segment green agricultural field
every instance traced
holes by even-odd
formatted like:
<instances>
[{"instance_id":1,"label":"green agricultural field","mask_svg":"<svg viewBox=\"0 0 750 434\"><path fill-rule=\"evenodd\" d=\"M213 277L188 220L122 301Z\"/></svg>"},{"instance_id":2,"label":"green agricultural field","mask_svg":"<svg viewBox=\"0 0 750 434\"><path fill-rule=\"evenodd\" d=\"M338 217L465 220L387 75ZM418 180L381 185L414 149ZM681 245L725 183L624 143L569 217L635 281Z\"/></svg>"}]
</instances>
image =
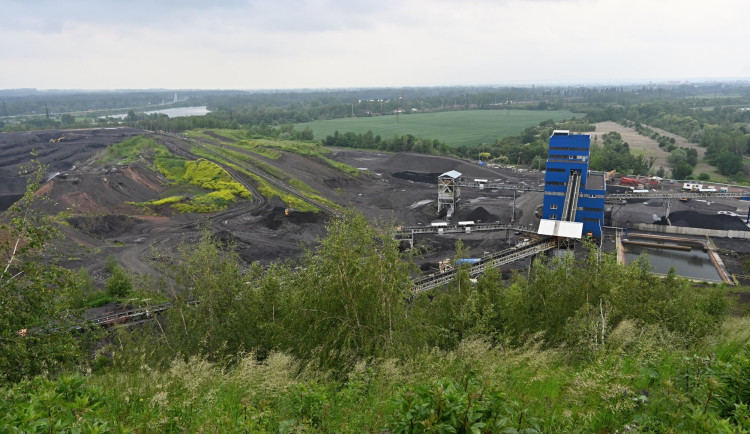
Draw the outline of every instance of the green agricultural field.
<instances>
[{"instance_id":1,"label":"green agricultural field","mask_svg":"<svg viewBox=\"0 0 750 434\"><path fill-rule=\"evenodd\" d=\"M295 129L302 129L308 126L313 129L315 139L321 140L337 131L343 133L351 131L357 133L365 133L369 130L386 139L396 135L412 134L417 137L441 140L450 146L472 146L484 143L494 143L496 139L517 134L528 127L537 125L542 121L550 119L556 121L585 116L571 111L503 110L474 110L431 113L423 113L340 119L317 121L295 125Z\"/></svg>"}]
</instances>

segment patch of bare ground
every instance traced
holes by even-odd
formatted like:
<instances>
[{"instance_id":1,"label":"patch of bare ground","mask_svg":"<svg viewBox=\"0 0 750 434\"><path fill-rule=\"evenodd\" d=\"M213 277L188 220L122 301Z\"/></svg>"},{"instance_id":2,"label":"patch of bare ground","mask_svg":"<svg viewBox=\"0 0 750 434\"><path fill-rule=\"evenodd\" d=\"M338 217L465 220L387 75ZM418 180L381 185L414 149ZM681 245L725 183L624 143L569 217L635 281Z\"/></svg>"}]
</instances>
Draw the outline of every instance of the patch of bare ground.
<instances>
[{"instance_id":1,"label":"patch of bare ground","mask_svg":"<svg viewBox=\"0 0 750 434\"><path fill-rule=\"evenodd\" d=\"M71 226L96 238L100 238L116 237L133 229L139 221L139 220L130 216L118 215L107 215L98 216L76 216L68 218L67 221Z\"/></svg>"},{"instance_id":2,"label":"patch of bare ground","mask_svg":"<svg viewBox=\"0 0 750 434\"><path fill-rule=\"evenodd\" d=\"M40 205L48 212L53 214L62 211L68 211L74 214L98 214L111 213L132 214L135 210L127 202L143 202L159 198L159 192L164 188L161 177L152 171L142 163L135 163L127 166L107 166L67 171L58 175L42 187L44 194L51 198L53 202L44 202Z\"/></svg>"},{"instance_id":3,"label":"patch of bare ground","mask_svg":"<svg viewBox=\"0 0 750 434\"><path fill-rule=\"evenodd\" d=\"M661 135L675 139L675 144L679 147L692 148L697 150L699 158L704 158L706 150L706 148L700 147L698 144L690 142L685 138L683 137L666 131L652 126L646 126L655 131Z\"/></svg>"},{"instance_id":4,"label":"patch of bare ground","mask_svg":"<svg viewBox=\"0 0 750 434\"><path fill-rule=\"evenodd\" d=\"M608 132L618 132L622 137L623 141L628 143L631 151L634 155L641 154L648 158L655 157L655 162L651 169L652 174L662 166L669 174L669 169L667 163L669 152L658 147L658 142L648 137L638 134L635 129L623 126L615 122L608 121L595 124L596 128L595 132L591 134L592 140L596 139L601 141L601 136ZM696 149L699 157L698 162L693 171L694 177L701 173L706 173L710 175L713 180L725 182L727 178L721 175L716 172L716 168L703 160L705 156L706 149L695 143L691 143L687 139L683 137L652 126L644 125L647 127L666 137L674 138L676 146L680 147Z\"/></svg>"},{"instance_id":5,"label":"patch of bare ground","mask_svg":"<svg viewBox=\"0 0 750 434\"><path fill-rule=\"evenodd\" d=\"M690 142L685 138L683 137L652 126L647 126L662 135L676 139L675 140L675 144L680 147L696 149L699 157L698 162L693 171L694 177L701 173L706 173L710 175L712 179L720 181L725 181L728 179L717 172L715 167L702 160L705 158L706 148L702 147L695 143Z\"/></svg>"},{"instance_id":6,"label":"patch of bare ground","mask_svg":"<svg viewBox=\"0 0 750 434\"><path fill-rule=\"evenodd\" d=\"M643 155L647 158L654 157L654 163L652 167L652 171L656 171L660 166L668 171L667 158L670 153L658 147L658 142L648 137L641 135L632 128L621 125L615 122L608 121L606 122L600 122L595 124L596 128L595 132L591 133L592 141L597 140L601 143L603 134L610 132L616 132L620 134L624 142L628 143L631 153L635 155Z\"/></svg>"},{"instance_id":7,"label":"patch of bare ground","mask_svg":"<svg viewBox=\"0 0 750 434\"><path fill-rule=\"evenodd\" d=\"M46 166L50 175L69 170L77 163L85 161L111 144L117 143L135 135L142 134L142 130L131 128L101 128L99 129L62 130L48 130L0 133L0 178L4 179L0 186L0 195L24 193L25 187L25 179L17 175L19 166L28 162L31 158L32 150L36 152L38 161Z\"/></svg>"}]
</instances>

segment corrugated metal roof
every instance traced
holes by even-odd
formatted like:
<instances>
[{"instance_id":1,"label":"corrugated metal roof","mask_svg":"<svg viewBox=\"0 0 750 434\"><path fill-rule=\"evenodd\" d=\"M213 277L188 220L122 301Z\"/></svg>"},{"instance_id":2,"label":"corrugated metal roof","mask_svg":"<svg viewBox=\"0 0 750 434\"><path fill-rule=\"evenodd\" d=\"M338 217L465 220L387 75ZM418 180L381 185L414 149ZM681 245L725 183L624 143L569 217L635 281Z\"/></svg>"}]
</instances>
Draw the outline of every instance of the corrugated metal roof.
<instances>
[{"instance_id":1,"label":"corrugated metal roof","mask_svg":"<svg viewBox=\"0 0 750 434\"><path fill-rule=\"evenodd\" d=\"M462 175L461 173L455 170L451 170L440 175L440 177L449 177L455 179L461 177Z\"/></svg>"},{"instance_id":2,"label":"corrugated metal roof","mask_svg":"<svg viewBox=\"0 0 750 434\"><path fill-rule=\"evenodd\" d=\"M583 223L577 222L568 222L546 219L542 219L539 225L538 234L580 239L582 237Z\"/></svg>"}]
</instances>

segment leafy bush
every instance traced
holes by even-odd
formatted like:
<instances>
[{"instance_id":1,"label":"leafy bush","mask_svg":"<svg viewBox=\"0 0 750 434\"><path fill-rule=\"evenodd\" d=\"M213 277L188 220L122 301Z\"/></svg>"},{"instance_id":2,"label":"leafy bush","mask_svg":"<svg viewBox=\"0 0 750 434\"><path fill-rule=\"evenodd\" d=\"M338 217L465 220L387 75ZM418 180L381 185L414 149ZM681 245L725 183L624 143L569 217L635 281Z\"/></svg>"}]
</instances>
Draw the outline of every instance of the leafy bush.
<instances>
[{"instance_id":1,"label":"leafy bush","mask_svg":"<svg viewBox=\"0 0 750 434\"><path fill-rule=\"evenodd\" d=\"M284 346L303 359L315 358L321 365L339 369L364 358L392 355L403 343L406 323L405 295L410 285L409 266L400 256L397 244L393 239L376 231L361 214L348 209L343 219L332 220L327 227L328 234L315 254L308 254L300 271L292 277L291 288L306 288L289 297L288 315L284 319Z\"/></svg>"},{"instance_id":2,"label":"leafy bush","mask_svg":"<svg viewBox=\"0 0 750 434\"><path fill-rule=\"evenodd\" d=\"M27 176L27 188L22 198L6 211L0 224L0 257L4 261L0 273L0 384L16 381L43 373L56 373L78 361L81 352L68 327L66 312L71 304L71 295L84 289L77 286L74 273L53 264L44 263L41 259L47 244L60 233L34 205L43 198L36 194L45 175L44 167L32 156L30 164L22 168L22 174ZM58 331L49 334L50 329Z\"/></svg>"},{"instance_id":3,"label":"leafy bush","mask_svg":"<svg viewBox=\"0 0 750 434\"><path fill-rule=\"evenodd\" d=\"M538 432L540 425L533 419L524 419L522 413L516 417L511 411L511 404L502 391L495 387L490 386L490 382L471 374L460 381L445 378L434 380L431 384L405 388L390 403L392 414L386 427L393 433L435 432L475 433L486 432L498 432L508 429L530 432ZM511 416L517 425L511 428Z\"/></svg>"},{"instance_id":4,"label":"leafy bush","mask_svg":"<svg viewBox=\"0 0 750 434\"><path fill-rule=\"evenodd\" d=\"M105 285L105 289L108 294L113 297L120 298L126 297L132 289L132 284L130 278L125 270L117 264L111 272L111 276L107 281Z\"/></svg>"},{"instance_id":5,"label":"leafy bush","mask_svg":"<svg viewBox=\"0 0 750 434\"><path fill-rule=\"evenodd\" d=\"M109 423L104 408L105 400L101 390L86 386L86 378L78 375L63 375L53 381L42 377L37 377L30 381L24 381L9 389L0 389L0 432L82 432L91 433L112 431L115 427Z\"/></svg>"},{"instance_id":6,"label":"leafy bush","mask_svg":"<svg viewBox=\"0 0 750 434\"><path fill-rule=\"evenodd\" d=\"M103 157L97 161L103 164L118 161L121 163L128 163L136 160L141 154L152 150L163 145L159 145L152 139L148 139L142 136L137 136L112 145L107 148Z\"/></svg>"}]
</instances>

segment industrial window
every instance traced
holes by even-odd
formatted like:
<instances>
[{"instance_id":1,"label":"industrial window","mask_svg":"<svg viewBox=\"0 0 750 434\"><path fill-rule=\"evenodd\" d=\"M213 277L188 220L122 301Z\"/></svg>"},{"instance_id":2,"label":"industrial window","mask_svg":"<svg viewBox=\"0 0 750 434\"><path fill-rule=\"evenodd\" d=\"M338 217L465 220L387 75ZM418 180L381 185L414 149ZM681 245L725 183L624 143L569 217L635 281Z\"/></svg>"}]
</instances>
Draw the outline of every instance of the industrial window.
<instances>
[{"instance_id":1,"label":"industrial window","mask_svg":"<svg viewBox=\"0 0 750 434\"><path fill-rule=\"evenodd\" d=\"M564 182L549 181L545 183L548 185L559 186L564 186L567 184Z\"/></svg>"},{"instance_id":2,"label":"industrial window","mask_svg":"<svg viewBox=\"0 0 750 434\"><path fill-rule=\"evenodd\" d=\"M547 171L550 172L554 172L565 173L566 171L566 169L562 168L548 168Z\"/></svg>"},{"instance_id":3,"label":"industrial window","mask_svg":"<svg viewBox=\"0 0 750 434\"><path fill-rule=\"evenodd\" d=\"M558 209L558 205L556 204L551 204L550 207L551 210L555 210Z\"/></svg>"},{"instance_id":4,"label":"industrial window","mask_svg":"<svg viewBox=\"0 0 750 434\"><path fill-rule=\"evenodd\" d=\"M601 212L604 210L600 208L581 207L579 207L576 209L580 211L595 212Z\"/></svg>"},{"instance_id":5,"label":"industrial window","mask_svg":"<svg viewBox=\"0 0 750 434\"><path fill-rule=\"evenodd\" d=\"M593 218L583 218L582 220L585 222L599 222L599 219Z\"/></svg>"},{"instance_id":6,"label":"industrial window","mask_svg":"<svg viewBox=\"0 0 750 434\"><path fill-rule=\"evenodd\" d=\"M557 215L556 214L552 214L551 216L550 214L550 219L554 219L553 220L557 219Z\"/></svg>"},{"instance_id":7,"label":"industrial window","mask_svg":"<svg viewBox=\"0 0 750 434\"><path fill-rule=\"evenodd\" d=\"M589 149L590 148L582 147L555 147L551 149L553 150L557 150L574 151L588 151Z\"/></svg>"}]
</instances>

